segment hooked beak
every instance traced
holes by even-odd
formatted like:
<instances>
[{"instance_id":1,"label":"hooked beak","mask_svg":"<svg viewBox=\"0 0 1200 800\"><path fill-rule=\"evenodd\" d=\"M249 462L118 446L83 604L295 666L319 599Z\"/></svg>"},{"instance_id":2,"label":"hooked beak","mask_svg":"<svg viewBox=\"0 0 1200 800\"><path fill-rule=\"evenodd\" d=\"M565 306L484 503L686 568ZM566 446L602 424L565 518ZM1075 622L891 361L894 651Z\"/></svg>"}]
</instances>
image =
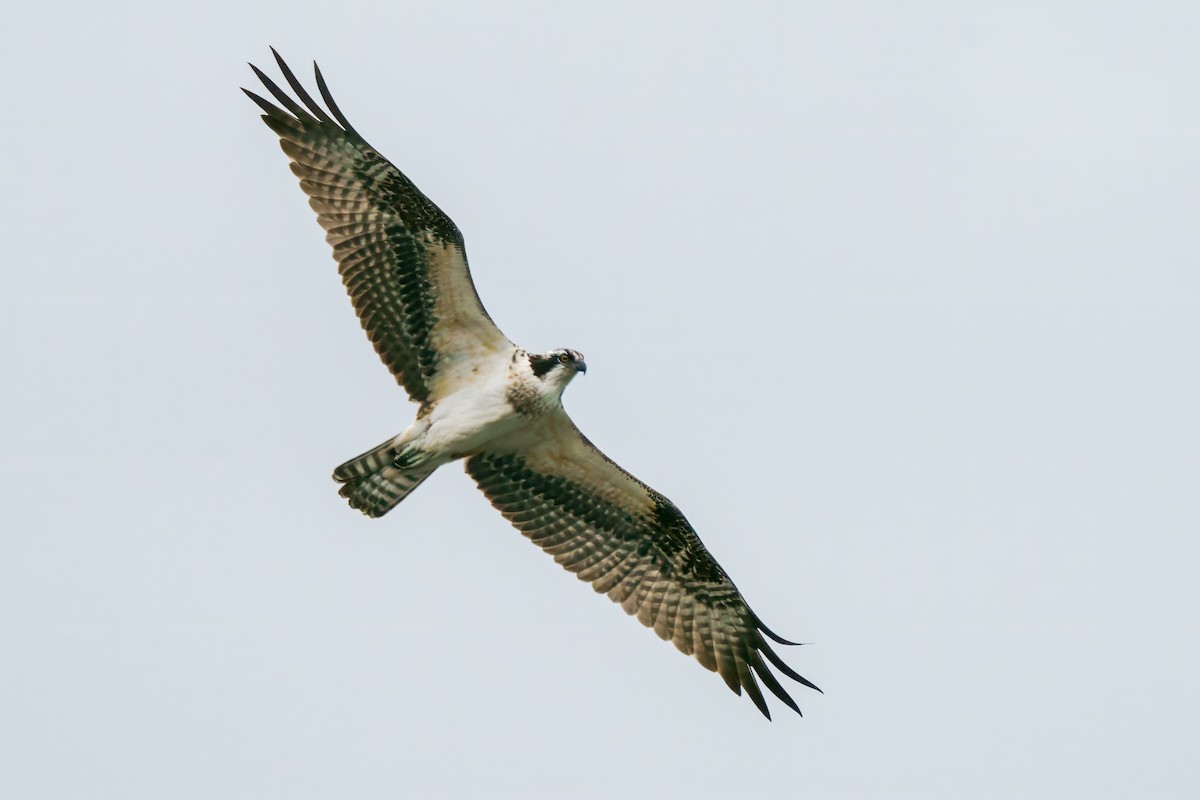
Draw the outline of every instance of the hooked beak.
<instances>
[{"instance_id":1,"label":"hooked beak","mask_svg":"<svg viewBox=\"0 0 1200 800\"><path fill-rule=\"evenodd\" d=\"M587 373L587 366L585 361L581 360L574 361L574 367L578 373Z\"/></svg>"}]
</instances>

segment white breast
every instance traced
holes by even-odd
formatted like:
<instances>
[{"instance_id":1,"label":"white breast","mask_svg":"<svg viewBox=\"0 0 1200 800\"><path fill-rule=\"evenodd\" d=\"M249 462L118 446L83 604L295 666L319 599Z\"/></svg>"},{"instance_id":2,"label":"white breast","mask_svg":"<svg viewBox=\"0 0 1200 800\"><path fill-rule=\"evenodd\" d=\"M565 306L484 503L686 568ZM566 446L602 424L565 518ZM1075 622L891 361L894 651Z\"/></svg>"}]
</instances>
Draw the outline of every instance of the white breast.
<instances>
[{"instance_id":1,"label":"white breast","mask_svg":"<svg viewBox=\"0 0 1200 800\"><path fill-rule=\"evenodd\" d=\"M429 426L422 443L422 449L454 458L473 453L493 438L508 433L521 423L521 417L508 401L507 394L510 384L509 359L493 359L478 365L469 378L459 381L457 390L437 402L429 416Z\"/></svg>"}]
</instances>

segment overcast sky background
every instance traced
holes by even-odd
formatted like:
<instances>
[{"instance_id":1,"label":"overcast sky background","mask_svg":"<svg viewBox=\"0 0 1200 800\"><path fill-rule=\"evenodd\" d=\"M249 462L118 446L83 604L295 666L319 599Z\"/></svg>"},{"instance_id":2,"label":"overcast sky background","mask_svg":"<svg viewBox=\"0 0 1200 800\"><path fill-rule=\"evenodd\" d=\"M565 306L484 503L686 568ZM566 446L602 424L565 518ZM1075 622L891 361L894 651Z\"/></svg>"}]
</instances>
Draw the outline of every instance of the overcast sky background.
<instances>
[{"instance_id":1,"label":"overcast sky background","mask_svg":"<svg viewBox=\"0 0 1200 800\"><path fill-rule=\"evenodd\" d=\"M0 46L5 77L0 352L5 372L0 437L0 795L13 798L768 797L859 798L1184 797L1200 790L1200 578L1200 226L1200 6L1195 3L608 3L587 4L329 3L28 4L6 11ZM273 74L272 43L308 82L314 57L354 125L453 217L465 233L479 294L506 334L529 348L577 347L591 369L565 396L574 419L607 454L676 501L770 627L810 645L783 654L827 694L795 688L803 720L775 702L775 723L533 548L494 512L457 465L444 468L391 515L373 522L348 509L328 476L335 465L405 428L413 412L361 334L320 231L274 138L238 88L255 84L247 59Z\"/></svg>"}]
</instances>

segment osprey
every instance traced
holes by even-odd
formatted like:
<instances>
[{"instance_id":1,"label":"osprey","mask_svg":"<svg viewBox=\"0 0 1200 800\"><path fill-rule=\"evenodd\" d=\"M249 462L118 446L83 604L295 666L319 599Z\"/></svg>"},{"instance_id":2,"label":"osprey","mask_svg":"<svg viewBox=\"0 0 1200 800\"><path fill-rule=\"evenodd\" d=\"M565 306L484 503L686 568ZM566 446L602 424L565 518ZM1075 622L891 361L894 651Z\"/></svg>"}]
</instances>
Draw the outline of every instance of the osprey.
<instances>
[{"instance_id":1,"label":"osprey","mask_svg":"<svg viewBox=\"0 0 1200 800\"><path fill-rule=\"evenodd\" d=\"M467 472L506 519L568 570L723 679L737 695L745 690L765 717L771 716L757 680L797 713L801 711L763 659L794 681L821 691L783 662L765 639L791 645L764 625L673 503L611 461L576 428L560 400L567 385L587 368L583 354L568 348L533 354L509 341L486 313L471 280L462 236L455 224L393 165L358 135L332 99L319 68L313 67L324 108L309 95L280 56L271 50L299 103L255 67L250 66L280 106L243 89L264 112L262 119L276 134L323 229L361 324L385 365L419 408L414 423L401 434L336 468L333 475L350 505L371 517L384 516L443 464L463 458Z\"/></svg>"}]
</instances>

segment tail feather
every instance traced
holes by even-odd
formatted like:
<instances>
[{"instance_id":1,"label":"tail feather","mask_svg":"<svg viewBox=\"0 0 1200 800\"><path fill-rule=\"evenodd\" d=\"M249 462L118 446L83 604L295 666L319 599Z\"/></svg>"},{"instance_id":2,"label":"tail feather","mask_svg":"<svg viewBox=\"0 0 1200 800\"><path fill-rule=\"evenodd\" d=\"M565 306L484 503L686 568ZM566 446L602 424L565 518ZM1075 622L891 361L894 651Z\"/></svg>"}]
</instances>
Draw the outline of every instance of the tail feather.
<instances>
[{"instance_id":1,"label":"tail feather","mask_svg":"<svg viewBox=\"0 0 1200 800\"><path fill-rule=\"evenodd\" d=\"M394 444L394 440L390 440L375 448L337 467L333 475L334 479L344 484L339 491L340 495L348 500L351 506L371 517L383 516L414 490L436 469L437 465L423 465L404 469L394 464L400 450Z\"/></svg>"},{"instance_id":2,"label":"tail feather","mask_svg":"<svg viewBox=\"0 0 1200 800\"><path fill-rule=\"evenodd\" d=\"M396 445L396 438L388 440L374 448L338 466L333 473L334 480L344 483L352 479L371 475L386 466L393 465L400 450Z\"/></svg>"},{"instance_id":3,"label":"tail feather","mask_svg":"<svg viewBox=\"0 0 1200 800\"><path fill-rule=\"evenodd\" d=\"M351 480L345 483L339 491L340 495L348 499L351 506L371 517L378 517L384 515L398 504L434 471L428 468L406 471L388 466L375 473Z\"/></svg>"}]
</instances>

